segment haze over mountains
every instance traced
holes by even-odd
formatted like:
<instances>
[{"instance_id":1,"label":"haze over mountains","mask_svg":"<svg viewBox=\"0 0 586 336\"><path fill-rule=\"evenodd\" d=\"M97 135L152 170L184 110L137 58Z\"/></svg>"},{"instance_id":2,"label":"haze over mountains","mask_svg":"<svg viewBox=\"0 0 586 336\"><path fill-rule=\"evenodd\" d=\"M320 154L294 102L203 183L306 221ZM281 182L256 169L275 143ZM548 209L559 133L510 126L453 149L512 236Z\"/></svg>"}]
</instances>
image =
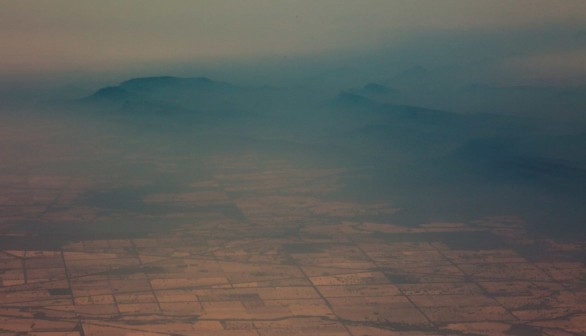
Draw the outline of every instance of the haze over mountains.
<instances>
[{"instance_id":1,"label":"haze over mountains","mask_svg":"<svg viewBox=\"0 0 586 336\"><path fill-rule=\"evenodd\" d=\"M0 334L46 336L207 335L256 336L287 335L368 336L495 335L554 336L586 334L586 0L372 0L268 1L264 0L126 1L20 0L0 4Z\"/></svg>"},{"instance_id":2,"label":"haze over mountains","mask_svg":"<svg viewBox=\"0 0 586 336\"><path fill-rule=\"evenodd\" d=\"M582 127L516 114L501 113L507 109L493 109L490 104L482 105L478 96L496 105L501 104L511 109L520 108L518 104L534 104L540 99L550 99L555 90L523 88L507 90L471 86L463 89L481 107L471 109L466 113L453 112L424 99L418 104L411 104L412 92L425 89L429 72L420 66L405 71L388 83L366 82L335 92L309 86L304 88L236 85L203 77L186 78L165 76L130 79L114 86L105 87L86 97L52 106L78 118L118 124L140 141L165 141L176 151L198 155L212 155L218 152L256 152L276 158L290 159L304 167L315 166L341 167L363 171L369 178L365 180L348 179L346 191L333 197L360 199L387 199L402 208L396 219L404 224L417 224L430 220L462 220L492 214L525 216L537 228L552 230L563 224L565 232L582 232L581 224L586 214L580 205L586 200L586 136ZM567 100L555 98L560 109L583 98L570 94ZM443 91L430 84L431 96ZM554 218L561 213L566 217L562 224ZM503 94L510 98L500 100ZM466 101L465 92L460 100Z\"/></svg>"}]
</instances>

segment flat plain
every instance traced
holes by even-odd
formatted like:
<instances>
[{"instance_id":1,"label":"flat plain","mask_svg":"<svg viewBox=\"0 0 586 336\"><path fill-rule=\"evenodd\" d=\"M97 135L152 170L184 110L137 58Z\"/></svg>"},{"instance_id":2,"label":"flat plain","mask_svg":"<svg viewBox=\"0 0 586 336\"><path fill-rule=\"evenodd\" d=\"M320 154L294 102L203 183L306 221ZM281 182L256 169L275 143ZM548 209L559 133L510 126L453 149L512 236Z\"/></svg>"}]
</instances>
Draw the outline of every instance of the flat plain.
<instances>
[{"instance_id":1,"label":"flat plain","mask_svg":"<svg viewBox=\"0 0 586 336\"><path fill-rule=\"evenodd\" d=\"M586 245L579 241L562 241L530 233L522 220L513 216L482 217L468 222L434 222L405 226L392 222L397 209L387 201L354 202L326 197L344 187L344 177L359 173L340 168L299 168L290 162L245 153L210 156L201 163L208 173L181 180L181 189L160 190L141 175L121 177L97 170L93 174L69 175L34 168L55 161L63 165L74 160L76 154L54 147L41 149L26 161L18 157L2 157L28 169L0 173L0 334L48 336L147 335L344 335L348 336L517 335L569 336L586 334L586 269L583 260ZM160 157L122 154L126 164L147 164L160 174L176 174L181 157ZM113 155L95 146L95 156ZM12 139L17 131L5 129L2 134Z\"/></svg>"}]
</instances>

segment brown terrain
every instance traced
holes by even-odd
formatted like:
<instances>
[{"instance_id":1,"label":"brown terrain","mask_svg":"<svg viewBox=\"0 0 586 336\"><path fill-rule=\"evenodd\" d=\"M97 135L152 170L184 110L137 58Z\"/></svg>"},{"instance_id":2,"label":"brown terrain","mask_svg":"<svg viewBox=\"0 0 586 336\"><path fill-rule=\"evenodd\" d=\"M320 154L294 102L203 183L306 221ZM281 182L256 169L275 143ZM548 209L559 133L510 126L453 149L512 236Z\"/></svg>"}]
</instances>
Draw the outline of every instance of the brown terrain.
<instances>
[{"instance_id":1,"label":"brown terrain","mask_svg":"<svg viewBox=\"0 0 586 336\"><path fill-rule=\"evenodd\" d=\"M23 169L0 174L0 334L48 336L147 335L350 335L354 336L479 335L561 336L586 334L586 267L580 258L586 247L585 243L558 241L530 234L520 219L508 216L485 217L467 223L435 222L408 227L391 222L397 209L387 202L357 203L324 197L342 187L345 169L297 168L290 162L250 154L213 156L203 163L210 174L185 182L182 191L156 190L143 192L134 204L119 208L88 201L89 195L102 195L102 202L117 203L112 190L147 187L150 182L139 175L134 178L112 176L108 172L91 174L58 174L56 169L39 169L40 164L73 162L78 154L66 146L47 143L32 155L20 156L5 151L1 160ZM128 164L139 162L162 174L174 174L181 158L138 155L120 154ZM114 154L94 143L96 161ZM5 140L21 136L17 128L3 129ZM140 223L156 228L142 232ZM116 233L104 233L99 226L106 226Z\"/></svg>"}]
</instances>

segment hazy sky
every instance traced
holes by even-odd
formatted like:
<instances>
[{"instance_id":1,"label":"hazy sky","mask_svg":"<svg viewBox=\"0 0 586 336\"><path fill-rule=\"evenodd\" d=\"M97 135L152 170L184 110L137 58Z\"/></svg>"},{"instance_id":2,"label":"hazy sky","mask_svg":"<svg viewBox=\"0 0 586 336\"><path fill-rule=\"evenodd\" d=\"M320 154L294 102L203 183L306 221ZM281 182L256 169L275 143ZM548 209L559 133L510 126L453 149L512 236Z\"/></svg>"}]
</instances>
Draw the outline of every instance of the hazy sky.
<instances>
[{"instance_id":1,"label":"hazy sky","mask_svg":"<svg viewBox=\"0 0 586 336\"><path fill-rule=\"evenodd\" d=\"M223 0L173 0L105 0L95 1L61 0L44 1L28 0L0 0L0 75L21 74L33 75L77 71L106 71L127 66L158 66L175 62L200 64L236 59L241 60L271 57L306 57L362 52L381 46L392 46L413 37L429 34L460 34L464 33L499 34L510 32L538 30L547 27L563 27L576 30L577 44L570 48L554 49L546 48L507 62L519 67L584 70L586 51L586 1L579 0L317 0L274 1L268 0L227 1Z\"/></svg>"}]
</instances>

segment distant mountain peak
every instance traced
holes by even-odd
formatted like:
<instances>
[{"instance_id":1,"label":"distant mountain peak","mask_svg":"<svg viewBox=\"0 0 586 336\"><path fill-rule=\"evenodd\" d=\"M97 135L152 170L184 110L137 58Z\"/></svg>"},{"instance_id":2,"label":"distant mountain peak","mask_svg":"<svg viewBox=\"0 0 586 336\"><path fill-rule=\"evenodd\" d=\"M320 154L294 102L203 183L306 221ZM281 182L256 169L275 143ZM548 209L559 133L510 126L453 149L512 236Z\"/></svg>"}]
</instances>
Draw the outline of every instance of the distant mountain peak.
<instances>
[{"instance_id":1,"label":"distant mountain peak","mask_svg":"<svg viewBox=\"0 0 586 336\"><path fill-rule=\"evenodd\" d=\"M134 97L135 95L122 88L119 86L108 86L110 87L105 87L98 90L91 95L87 97L82 99L82 100L90 102L111 102L109 103L118 102L123 102Z\"/></svg>"},{"instance_id":2,"label":"distant mountain peak","mask_svg":"<svg viewBox=\"0 0 586 336\"><path fill-rule=\"evenodd\" d=\"M201 109L205 106L210 106L214 101L219 106L225 106L225 103L220 103L227 95L236 94L243 92L242 88L228 83L212 80L206 77L189 77L158 76L154 77L143 77L133 78L122 82L118 85L101 88L91 95L77 101L102 108L118 108L125 111L133 109L147 110L174 109L184 109L188 107L192 109Z\"/></svg>"},{"instance_id":3,"label":"distant mountain peak","mask_svg":"<svg viewBox=\"0 0 586 336\"><path fill-rule=\"evenodd\" d=\"M381 84L373 82L367 84L362 87L361 92L367 94L382 95L396 92L396 90Z\"/></svg>"},{"instance_id":4,"label":"distant mountain peak","mask_svg":"<svg viewBox=\"0 0 586 336\"><path fill-rule=\"evenodd\" d=\"M135 78L122 82L119 86L130 90L139 91L167 88L194 87L204 87L221 83L212 80L206 77L192 77L188 78L169 76L159 76L155 77L145 77Z\"/></svg>"},{"instance_id":5,"label":"distant mountain peak","mask_svg":"<svg viewBox=\"0 0 586 336\"><path fill-rule=\"evenodd\" d=\"M345 91L343 91L338 94L334 100L333 104L339 107L350 108L371 108L376 106L377 104L373 101L361 95Z\"/></svg>"},{"instance_id":6,"label":"distant mountain peak","mask_svg":"<svg viewBox=\"0 0 586 336\"><path fill-rule=\"evenodd\" d=\"M102 96L107 97L120 96L128 94L129 93L125 90L117 86L108 86L110 87L105 87L100 89L93 94L93 96Z\"/></svg>"}]
</instances>

